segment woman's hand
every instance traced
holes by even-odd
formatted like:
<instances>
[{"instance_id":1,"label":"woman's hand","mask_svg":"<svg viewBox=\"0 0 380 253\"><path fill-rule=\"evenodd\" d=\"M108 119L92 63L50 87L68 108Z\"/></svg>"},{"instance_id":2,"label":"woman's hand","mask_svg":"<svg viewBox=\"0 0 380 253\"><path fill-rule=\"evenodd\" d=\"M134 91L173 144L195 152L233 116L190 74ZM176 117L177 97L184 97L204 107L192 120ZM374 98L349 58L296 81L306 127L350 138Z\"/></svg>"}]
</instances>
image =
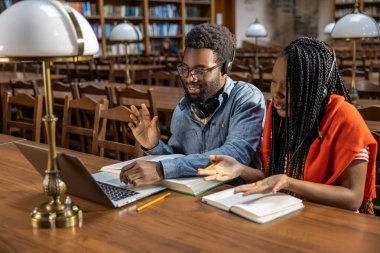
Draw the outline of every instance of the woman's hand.
<instances>
[{"instance_id":1,"label":"woman's hand","mask_svg":"<svg viewBox=\"0 0 380 253\"><path fill-rule=\"evenodd\" d=\"M224 181L233 179L238 177L243 173L244 169L246 166L240 163L236 160L233 158L229 156L219 155L210 155L210 160L217 162L217 166L216 164L212 169L207 170L203 169L198 169L198 175L206 176L203 180L210 181L212 180L217 181Z\"/></svg>"},{"instance_id":2,"label":"woman's hand","mask_svg":"<svg viewBox=\"0 0 380 253\"><path fill-rule=\"evenodd\" d=\"M243 193L243 196L252 195L250 194L259 193L268 193L270 192L275 193L280 190L283 189L287 189L289 186L291 178L290 178L285 174L277 174L279 175L274 175L259 181L255 183L243 185L236 189L234 193Z\"/></svg>"}]
</instances>

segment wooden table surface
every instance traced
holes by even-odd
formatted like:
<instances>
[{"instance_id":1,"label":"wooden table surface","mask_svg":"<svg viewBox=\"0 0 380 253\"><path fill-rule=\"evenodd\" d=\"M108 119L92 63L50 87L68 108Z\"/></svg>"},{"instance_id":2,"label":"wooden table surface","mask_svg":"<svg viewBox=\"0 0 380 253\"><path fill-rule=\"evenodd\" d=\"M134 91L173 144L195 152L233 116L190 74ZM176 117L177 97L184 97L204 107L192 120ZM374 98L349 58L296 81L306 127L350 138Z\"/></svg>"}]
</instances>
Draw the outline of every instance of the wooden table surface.
<instances>
[{"instance_id":1,"label":"wooden table surface","mask_svg":"<svg viewBox=\"0 0 380 253\"><path fill-rule=\"evenodd\" d=\"M372 131L380 133L380 121L371 121L367 120L365 121L369 129Z\"/></svg>"},{"instance_id":2,"label":"wooden table surface","mask_svg":"<svg viewBox=\"0 0 380 253\"><path fill-rule=\"evenodd\" d=\"M30 221L30 212L38 205L48 200L42 190L42 178L12 143L0 145L1 158L0 167L0 193L2 204L0 215L0 252L146 252L306 252L379 252L380 242L380 218L305 202L305 209L263 225L256 224L232 214L201 203L199 197L193 197L173 192L171 196L137 214L136 207L151 200L157 196L152 196L121 208L113 209L75 197L71 197L82 209L84 213L83 226L69 229L32 229ZM75 152L92 172L104 165L115 161Z\"/></svg>"},{"instance_id":3,"label":"wooden table surface","mask_svg":"<svg viewBox=\"0 0 380 253\"><path fill-rule=\"evenodd\" d=\"M13 82L20 81L42 81L43 79L43 77L41 73L40 74L34 73L12 72L6 72L2 71L4 72L0 72L0 84L9 84L11 80ZM51 74L51 78L52 80L61 79L66 77L66 75L63 75Z\"/></svg>"}]
</instances>

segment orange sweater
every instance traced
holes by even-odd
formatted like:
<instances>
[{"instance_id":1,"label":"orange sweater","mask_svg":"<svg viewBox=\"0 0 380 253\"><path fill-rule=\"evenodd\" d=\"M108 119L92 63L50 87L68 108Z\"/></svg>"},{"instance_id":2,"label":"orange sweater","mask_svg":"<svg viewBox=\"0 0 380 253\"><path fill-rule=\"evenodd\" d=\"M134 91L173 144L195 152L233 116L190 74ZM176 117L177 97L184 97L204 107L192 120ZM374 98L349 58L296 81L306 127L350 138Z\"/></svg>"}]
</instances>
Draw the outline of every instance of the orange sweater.
<instances>
[{"instance_id":1,"label":"orange sweater","mask_svg":"<svg viewBox=\"0 0 380 253\"><path fill-rule=\"evenodd\" d=\"M337 179L353 160L362 147L368 146L370 153L365 185L364 200L372 199L376 197L375 181L376 171L376 165L377 143L371 134L365 122L358 111L350 104L346 102L342 96L336 95L332 95L324 114L320 123L322 138L317 138L310 147L306 161L304 171L304 180L323 184L334 185ZM270 145L271 138L272 104L271 102L267 115L264 130L262 151L263 165L266 171L268 169Z\"/></svg>"}]
</instances>

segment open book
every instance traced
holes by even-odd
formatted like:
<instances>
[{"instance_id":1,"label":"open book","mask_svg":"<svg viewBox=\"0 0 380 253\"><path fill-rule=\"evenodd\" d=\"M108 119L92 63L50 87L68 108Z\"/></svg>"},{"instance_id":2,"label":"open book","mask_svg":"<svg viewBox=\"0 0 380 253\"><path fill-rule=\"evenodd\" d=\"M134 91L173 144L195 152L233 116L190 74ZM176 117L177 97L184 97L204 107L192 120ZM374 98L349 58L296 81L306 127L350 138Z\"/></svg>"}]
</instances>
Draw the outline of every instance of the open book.
<instances>
[{"instance_id":1,"label":"open book","mask_svg":"<svg viewBox=\"0 0 380 253\"><path fill-rule=\"evenodd\" d=\"M234 194L235 187L226 190L205 196L202 198L202 202L224 210L232 212L245 218L260 224L265 223L301 209L304 207L302 200L287 194L282 193L254 194L242 197L242 193Z\"/></svg>"},{"instance_id":2,"label":"open book","mask_svg":"<svg viewBox=\"0 0 380 253\"><path fill-rule=\"evenodd\" d=\"M193 196L197 196L205 192L225 183L226 182L212 181L207 181L203 180L203 177L182 177L184 178L179 178L165 179L160 182L160 185L165 185L168 189ZM119 174L121 169L125 166L133 162L140 160L156 162L167 159L172 159L183 156L185 156L181 154L175 154L171 155L154 155L146 156L139 158L105 166L100 169L101 171Z\"/></svg>"}]
</instances>

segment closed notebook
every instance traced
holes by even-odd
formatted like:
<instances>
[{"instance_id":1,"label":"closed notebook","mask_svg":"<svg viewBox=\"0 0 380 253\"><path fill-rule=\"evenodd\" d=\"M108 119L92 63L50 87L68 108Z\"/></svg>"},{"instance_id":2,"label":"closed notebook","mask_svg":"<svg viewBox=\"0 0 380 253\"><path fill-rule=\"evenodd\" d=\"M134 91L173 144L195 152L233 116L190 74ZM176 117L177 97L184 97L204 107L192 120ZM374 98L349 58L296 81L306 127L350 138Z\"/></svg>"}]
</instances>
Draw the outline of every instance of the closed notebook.
<instances>
[{"instance_id":1,"label":"closed notebook","mask_svg":"<svg viewBox=\"0 0 380 253\"><path fill-rule=\"evenodd\" d=\"M181 178L165 179L160 182L160 185L165 185L168 189L193 196L197 196L222 184L226 182L212 181L207 181L203 180L203 177L185 177ZM156 162L167 159L173 159L184 155L178 154L172 155L158 155L146 156L139 158L110 165L105 166L100 169L101 171L119 174L121 169L125 166L139 160Z\"/></svg>"},{"instance_id":2,"label":"closed notebook","mask_svg":"<svg viewBox=\"0 0 380 253\"><path fill-rule=\"evenodd\" d=\"M221 209L225 211L229 211L254 222L262 224L304 208L302 200L287 194L282 193L254 194L243 197L241 193L235 194L233 193L235 188L231 188L226 190L202 197L202 202Z\"/></svg>"}]
</instances>

